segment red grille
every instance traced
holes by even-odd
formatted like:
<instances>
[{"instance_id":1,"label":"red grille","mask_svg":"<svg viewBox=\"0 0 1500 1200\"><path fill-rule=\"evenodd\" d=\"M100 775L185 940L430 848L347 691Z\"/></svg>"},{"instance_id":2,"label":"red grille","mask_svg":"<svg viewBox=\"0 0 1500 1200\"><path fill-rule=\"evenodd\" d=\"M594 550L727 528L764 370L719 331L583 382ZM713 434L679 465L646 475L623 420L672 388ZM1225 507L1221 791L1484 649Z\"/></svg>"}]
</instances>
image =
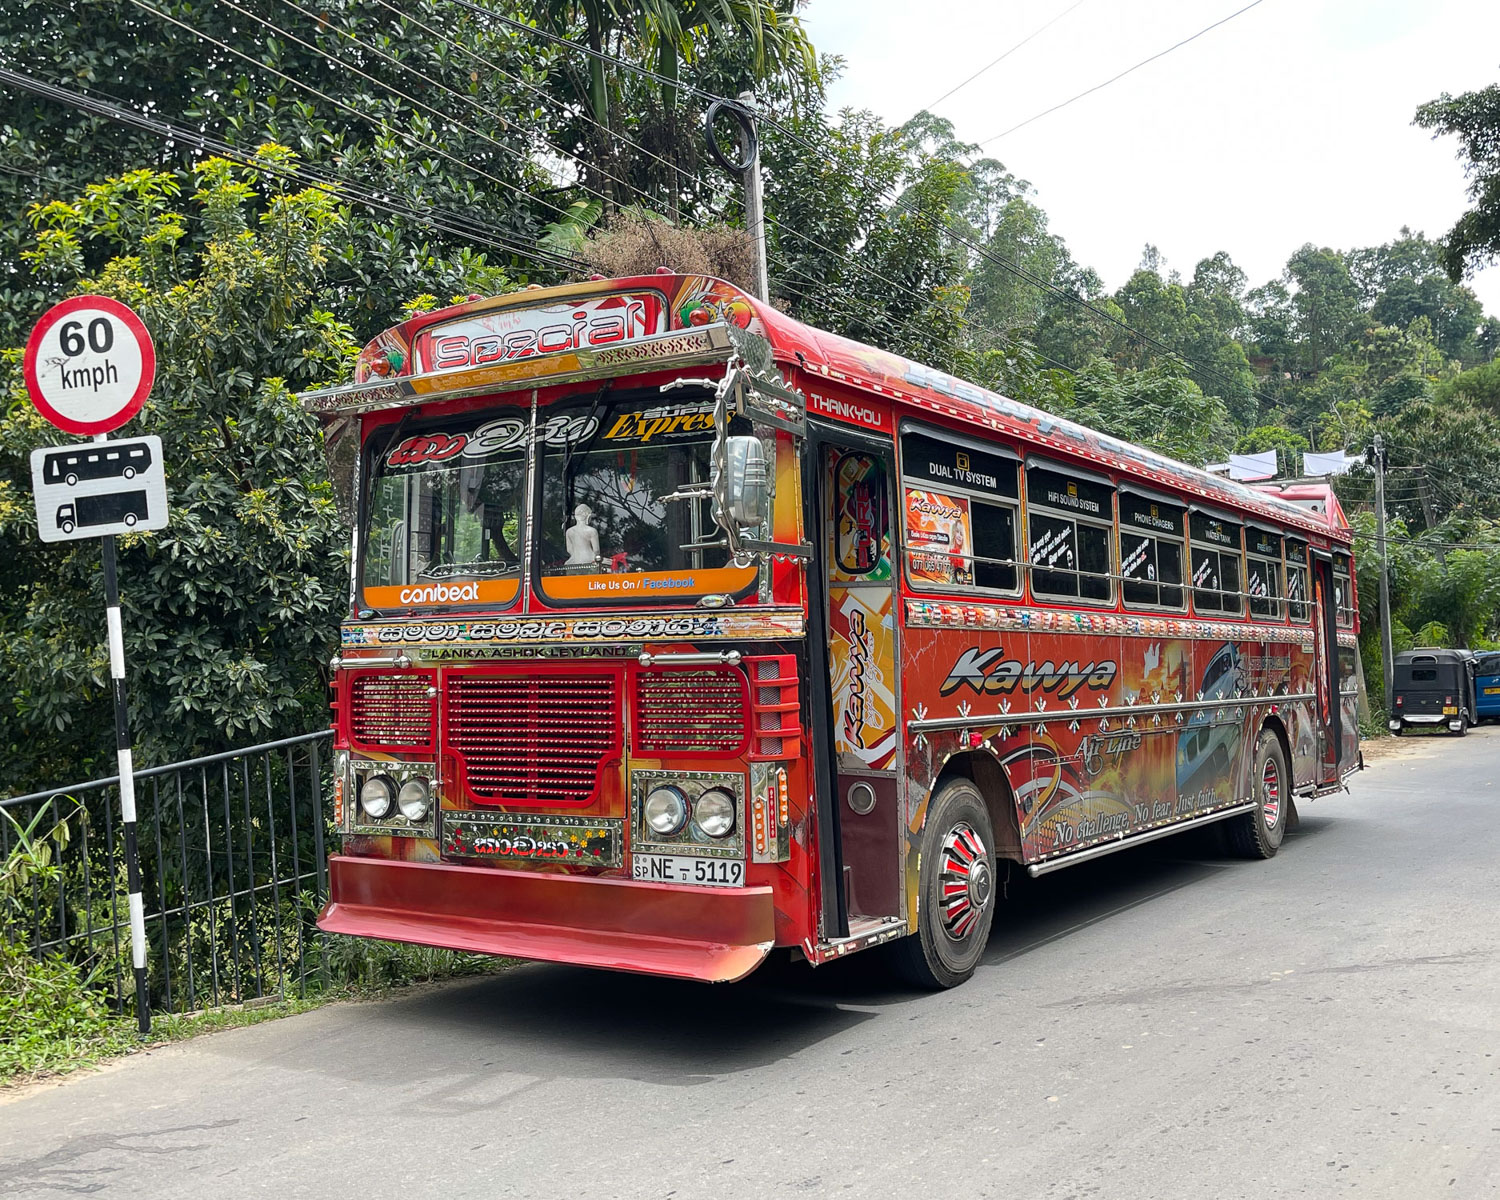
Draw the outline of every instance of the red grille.
<instances>
[{"instance_id":1,"label":"red grille","mask_svg":"<svg viewBox=\"0 0 1500 1200\"><path fill-rule=\"evenodd\" d=\"M636 753L664 755L680 754L737 755L743 749L746 737L746 681L739 670L727 669L644 671L636 673L633 719L633 742Z\"/></svg>"},{"instance_id":2,"label":"red grille","mask_svg":"<svg viewBox=\"0 0 1500 1200\"><path fill-rule=\"evenodd\" d=\"M433 672L364 672L352 676L349 683L350 738L353 744L362 748L381 750L432 750L435 742L435 703L428 693L435 680Z\"/></svg>"},{"instance_id":3,"label":"red grille","mask_svg":"<svg viewBox=\"0 0 1500 1200\"><path fill-rule=\"evenodd\" d=\"M780 760L800 757L802 732L795 662L794 656L773 656L747 659L745 665L752 681L753 742L750 757L753 761Z\"/></svg>"},{"instance_id":4,"label":"red grille","mask_svg":"<svg viewBox=\"0 0 1500 1200\"><path fill-rule=\"evenodd\" d=\"M556 674L494 674L448 673L445 684L445 748L461 761L465 790L478 801L496 804L584 805L594 796L601 767L619 756L621 720L618 678L615 674L587 673L561 667Z\"/></svg>"}]
</instances>

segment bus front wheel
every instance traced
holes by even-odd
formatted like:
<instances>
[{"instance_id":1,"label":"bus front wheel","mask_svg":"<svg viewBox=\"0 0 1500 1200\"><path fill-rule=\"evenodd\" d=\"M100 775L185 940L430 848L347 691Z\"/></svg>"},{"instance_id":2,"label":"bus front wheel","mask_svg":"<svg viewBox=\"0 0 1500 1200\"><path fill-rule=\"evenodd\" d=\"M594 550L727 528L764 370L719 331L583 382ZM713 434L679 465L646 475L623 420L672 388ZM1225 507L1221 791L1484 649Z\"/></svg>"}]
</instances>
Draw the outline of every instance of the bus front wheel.
<instances>
[{"instance_id":1,"label":"bus front wheel","mask_svg":"<svg viewBox=\"0 0 1500 1200\"><path fill-rule=\"evenodd\" d=\"M994 842L988 811L979 790L968 779L955 779L945 784L931 804L923 834L920 858L918 931L890 946L891 962L897 974L910 983L933 990L954 987L973 975L987 943L994 913L996 888Z\"/></svg>"},{"instance_id":2,"label":"bus front wheel","mask_svg":"<svg viewBox=\"0 0 1500 1200\"><path fill-rule=\"evenodd\" d=\"M1239 856L1254 859L1269 859L1276 854L1283 839L1291 804L1290 776L1284 752L1279 739L1271 729L1263 729L1257 741L1251 779L1255 808L1228 821L1226 830L1232 850Z\"/></svg>"}]
</instances>

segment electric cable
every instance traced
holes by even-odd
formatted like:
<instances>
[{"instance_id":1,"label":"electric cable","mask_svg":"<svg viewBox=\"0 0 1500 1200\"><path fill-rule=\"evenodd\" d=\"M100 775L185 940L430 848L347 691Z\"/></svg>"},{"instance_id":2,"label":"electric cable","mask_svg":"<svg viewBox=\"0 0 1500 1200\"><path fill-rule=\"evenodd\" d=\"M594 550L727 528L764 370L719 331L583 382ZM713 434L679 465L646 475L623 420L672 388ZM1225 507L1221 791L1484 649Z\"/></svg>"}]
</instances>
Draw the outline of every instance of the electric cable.
<instances>
[{"instance_id":1,"label":"electric cable","mask_svg":"<svg viewBox=\"0 0 1500 1200\"><path fill-rule=\"evenodd\" d=\"M1251 0L1250 3L1193 34L1133 65L1108 79L1038 113L997 134L976 143L980 148L1004 137L1107 87L1155 61L1192 42L1259 5L1264 0Z\"/></svg>"}]
</instances>

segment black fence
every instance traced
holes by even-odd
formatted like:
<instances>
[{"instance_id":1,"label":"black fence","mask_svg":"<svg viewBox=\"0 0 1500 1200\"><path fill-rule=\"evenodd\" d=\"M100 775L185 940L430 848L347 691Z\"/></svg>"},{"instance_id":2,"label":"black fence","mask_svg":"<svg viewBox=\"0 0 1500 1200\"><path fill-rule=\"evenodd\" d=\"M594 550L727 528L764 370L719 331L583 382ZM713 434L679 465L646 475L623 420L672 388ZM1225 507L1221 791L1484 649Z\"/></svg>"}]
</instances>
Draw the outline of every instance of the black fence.
<instances>
[{"instance_id":1,"label":"black fence","mask_svg":"<svg viewBox=\"0 0 1500 1200\"><path fill-rule=\"evenodd\" d=\"M301 996L323 983L324 956L315 918L327 892L325 842L329 829L330 731L319 732L135 772L151 1007L158 1010L189 1011L267 997ZM126 873L120 827L119 776L0 801L0 900L8 906L0 920L38 956L63 956L80 967L122 1013L134 1010Z\"/></svg>"}]
</instances>

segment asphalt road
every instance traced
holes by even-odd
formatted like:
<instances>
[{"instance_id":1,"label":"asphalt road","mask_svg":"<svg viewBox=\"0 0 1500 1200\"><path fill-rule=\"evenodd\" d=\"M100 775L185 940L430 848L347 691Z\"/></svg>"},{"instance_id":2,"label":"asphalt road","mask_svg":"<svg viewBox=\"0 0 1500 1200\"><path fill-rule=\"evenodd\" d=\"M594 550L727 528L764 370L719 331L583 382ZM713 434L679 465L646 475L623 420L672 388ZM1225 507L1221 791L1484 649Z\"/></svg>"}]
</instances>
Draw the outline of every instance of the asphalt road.
<instances>
[{"instance_id":1,"label":"asphalt road","mask_svg":"<svg viewBox=\"0 0 1500 1200\"><path fill-rule=\"evenodd\" d=\"M1351 792L1304 806L1303 823L1269 864L1219 859L1205 840L1176 839L1010 888L983 966L969 985L938 996L903 993L860 958L814 972L787 967L720 989L540 965L375 1004L345 1005L169 1047L0 1105L0 1196L207 1197L700 1197L835 1196L1184 1198L1386 1196L1412 1200L1500 1196L1500 729L1480 729L1465 739L1414 739L1355 779Z\"/></svg>"}]
</instances>

